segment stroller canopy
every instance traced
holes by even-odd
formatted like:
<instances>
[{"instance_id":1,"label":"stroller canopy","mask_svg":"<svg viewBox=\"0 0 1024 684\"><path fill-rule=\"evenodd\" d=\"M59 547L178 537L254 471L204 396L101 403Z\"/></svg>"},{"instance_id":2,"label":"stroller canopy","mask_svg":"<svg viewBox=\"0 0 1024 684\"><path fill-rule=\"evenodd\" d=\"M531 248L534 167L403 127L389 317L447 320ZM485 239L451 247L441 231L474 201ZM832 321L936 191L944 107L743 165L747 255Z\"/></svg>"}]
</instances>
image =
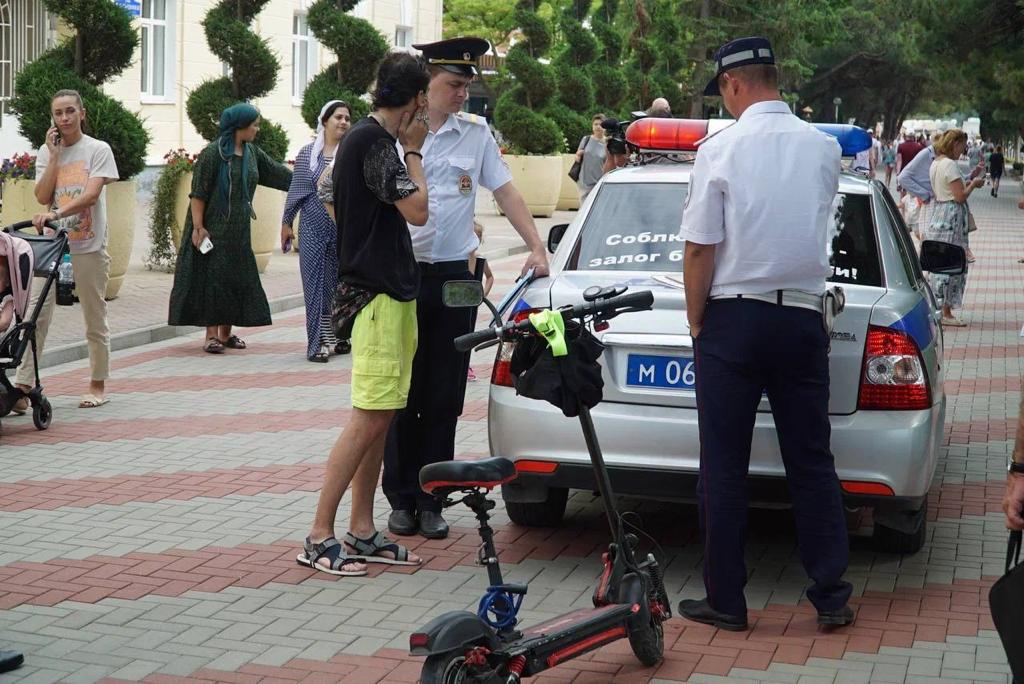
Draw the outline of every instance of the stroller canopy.
<instances>
[{"instance_id":1,"label":"stroller canopy","mask_svg":"<svg viewBox=\"0 0 1024 684\"><path fill-rule=\"evenodd\" d=\"M29 242L19 237L6 233L0 232L0 257L6 261L10 275L11 287L14 300L17 319L22 320L25 315L30 297L32 280L34 271L35 255Z\"/></svg>"}]
</instances>

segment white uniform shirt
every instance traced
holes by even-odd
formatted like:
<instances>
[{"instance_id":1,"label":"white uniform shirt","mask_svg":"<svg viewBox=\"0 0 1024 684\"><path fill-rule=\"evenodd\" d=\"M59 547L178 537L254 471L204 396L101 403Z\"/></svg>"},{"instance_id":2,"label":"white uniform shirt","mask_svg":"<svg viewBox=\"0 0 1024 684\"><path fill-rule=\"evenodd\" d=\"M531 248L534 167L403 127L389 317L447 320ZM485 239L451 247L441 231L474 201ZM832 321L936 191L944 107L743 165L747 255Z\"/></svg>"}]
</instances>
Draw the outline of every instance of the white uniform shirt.
<instances>
[{"instance_id":1,"label":"white uniform shirt","mask_svg":"<svg viewBox=\"0 0 1024 684\"><path fill-rule=\"evenodd\" d=\"M423 226L410 226L413 249L417 261L431 263L464 260L480 245L473 229L477 184L494 191L513 179L484 118L460 113L451 115L436 133L428 133L422 149L423 163L428 190L428 222Z\"/></svg>"},{"instance_id":2,"label":"white uniform shirt","mask_svg":"<svg viewBox=\"0 0 1024 684\"><path fill-rule=\"evenodd\" d=\"M685 241L716 246L711 295L761 294L780 289L792 289L821 294L830 271L827 255L828 228L838 185L842 149L836 140L793 115L784 101L767 101L750 106L735 124L706 140L698 149L683 216L681 235Z\"/></svg>"}]
</instances>

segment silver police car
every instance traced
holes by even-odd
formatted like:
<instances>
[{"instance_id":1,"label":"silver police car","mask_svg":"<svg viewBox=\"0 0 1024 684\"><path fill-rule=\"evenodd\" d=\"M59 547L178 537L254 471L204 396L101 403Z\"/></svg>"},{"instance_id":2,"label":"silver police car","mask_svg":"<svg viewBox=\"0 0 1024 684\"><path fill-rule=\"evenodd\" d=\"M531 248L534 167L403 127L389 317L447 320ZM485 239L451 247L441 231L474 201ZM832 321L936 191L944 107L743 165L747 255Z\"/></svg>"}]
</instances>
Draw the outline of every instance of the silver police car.
<instances>
[{"instance_id":1,"label":"silver police car","mask_svg":"<svg viewBox=\"0 0 1024 684\"><path fill-rule=\"evenodd\" d=\"M936 313L940 308L922 272L921 261L949 269L950 259L923 252L920 261L895 203L883 185L859 175L842 174L830 228L831 282L843 287L847 304L833 327L830 355L832 449L848 507L872 507L876 547L893 552L914 553L925 540L927 499L943 434L946 400L943 388L943 340ZM668 500L693 501L699 463L699 437L694 385L696 377L682 281L683 244L679 232L692 162L629 166L606 175L592 192L572 223L553 227L550 234L551 276L531 283L515 306L520 317L532 309L578 303L587 287L622 285L655 293L652 311L622 315L598 336L606 347L603 362L604 399L592 412L614 486L619 494ZM595 490L590 461L578 425L549 404L517 396L509 369L513 343L499 347L490 385L488 422L491 453L516 461L518 478L502 487L508 514L518 525L557 526L564 514L569 489ZM763 397L754 429L749 477L752 502L777 506L787 500L783 465L768 399Z\"/></svg>"}]
</instances>

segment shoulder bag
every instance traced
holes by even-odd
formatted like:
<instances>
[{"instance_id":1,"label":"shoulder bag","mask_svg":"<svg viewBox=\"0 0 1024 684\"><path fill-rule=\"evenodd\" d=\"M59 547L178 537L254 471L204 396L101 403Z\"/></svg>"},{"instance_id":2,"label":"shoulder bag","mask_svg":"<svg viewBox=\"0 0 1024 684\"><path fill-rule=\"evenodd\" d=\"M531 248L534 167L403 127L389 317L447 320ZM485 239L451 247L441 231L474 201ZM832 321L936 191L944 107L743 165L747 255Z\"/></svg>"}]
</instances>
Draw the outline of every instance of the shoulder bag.
<instances>
[{"instance_id":1,"label":"shoulder bag","mask_svg":"<svg viewBox=\"0 0 1024 684\"><path fill-rule=\"evenodd\" d=\"M578 182L581 171L582 164L581 160L575 160L569 170L568 175L574 182ZM585 149L591 137L589 135L585 137L582 147L584 154L586 154Z\"/></svg>"}]
</instances>

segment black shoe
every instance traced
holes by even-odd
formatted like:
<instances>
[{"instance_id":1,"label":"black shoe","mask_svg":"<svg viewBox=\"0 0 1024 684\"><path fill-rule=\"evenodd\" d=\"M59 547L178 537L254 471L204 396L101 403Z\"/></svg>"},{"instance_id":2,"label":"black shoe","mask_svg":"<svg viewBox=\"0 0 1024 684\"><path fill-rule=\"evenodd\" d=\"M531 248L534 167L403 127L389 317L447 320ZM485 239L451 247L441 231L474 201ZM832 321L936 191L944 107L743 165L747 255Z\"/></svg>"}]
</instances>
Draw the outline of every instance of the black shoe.
<instances>
[{"instance_id":1,"label":"black shoe","mask_svg":"<svg viewBox=\"0 0 1024 684\"><path fill-rule=\"evenodd\" d=\"M19 652L10 650L0 650L0 673L14 670L22 666L24 659L23 654Z\"/></svg>"},{"instance_id":2,"label":"black shoe","mask_svg":"<svg viewBox=\"0 0 1024 684\"><path fill-rule=\"evenodd\" d=\"M416 514L412 511L400 509L391 511L388 521L388 527L389 531L396 535L405 536L415 535L418 529L419 525Z\"/></svg>"},{"instance_id":3,"label":"black shoe","mask_svg":"<svg viewBox=\"0 0 1024 684\"><path fill-rule=\"evenodd\" d=\"M848 605L836 611L822 611L818 612L818 624L822 626L837 626L837 627L849 625L855 621L856 612Z\"/></svg>"},{"instance_id":4,"label":"black shoe","mask_svg":"<svg viewBox=\"0 0 1024 684\"><path fill-rule=\"evenodd\" d=\"M679 604L679 611L682 617L699 623L711 625L717 628L729 631L744 631L748 629L748 624L746 616L734 616L717 611L710 606L707 599L697 600L681 600Z\"/></svg>"},{"instance_id":5,"label":"black shoe","mask_svg":"<svg viewBox=\"0 0 1024 684\"><path fill-rule=\"evenodd\" d=\"M448 536L449 530L449 526L443 518L440 513L429 511L421 511L419 515L419 534L428 539L444 539Z\"/></svg>"},{"instance_id":6,"label":"black shoe","mask_svg":"<svg viewBox=\"0 0 1024 684\"><path fill-rule=\"evenodd\" d=\"M340 355L349 354L351 351L351 344L350 340L342 340L337 343L334 350L336 354Z\"/></svg>"}]
</instances>

